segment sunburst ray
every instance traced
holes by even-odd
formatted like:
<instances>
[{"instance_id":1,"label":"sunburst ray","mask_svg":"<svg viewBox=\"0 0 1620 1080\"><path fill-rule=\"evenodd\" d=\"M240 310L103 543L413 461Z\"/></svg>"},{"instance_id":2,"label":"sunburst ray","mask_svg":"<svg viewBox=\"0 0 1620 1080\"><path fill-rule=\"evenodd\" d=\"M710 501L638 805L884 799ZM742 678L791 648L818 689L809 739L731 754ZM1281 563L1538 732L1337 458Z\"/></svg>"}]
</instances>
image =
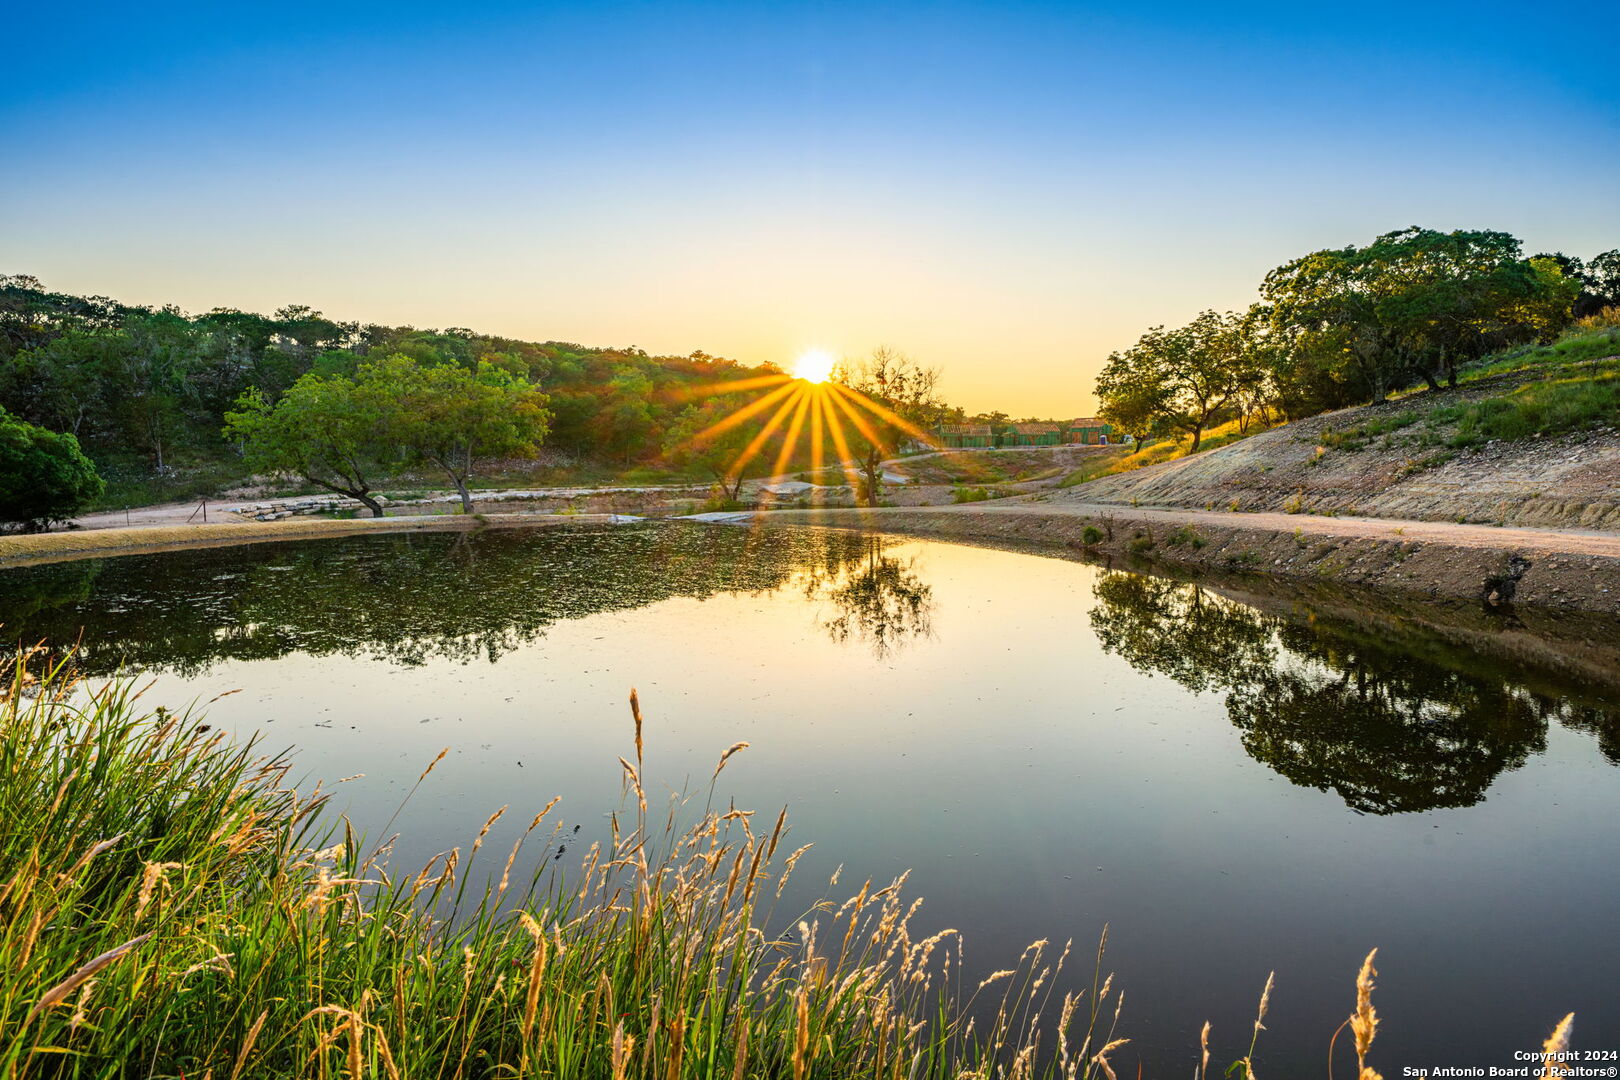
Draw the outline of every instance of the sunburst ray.
<instances>
[{"instance_id":1,"label":"sunburst ray","mask_svg":"<svg viewBox=\"0 0 1620 1080\"><path fill-rule=\"evenodd\" d=\"M675 396L677 400L690 400L747 391L794 381L791 377L785 374L772 374L698 386L679 390Z\"/></svg>"},{"instance_id":2,"label":"sunburst ray","mask_svg":"<svg viewBox=\"0 0 1620 1080\"><path fill-rule=\"evenodd\" d=\"M691 441L696 445L714 438L730 429L751 419L794 391L796 384L791 382L757 399L709 427L695 434Z\"/></svg>"},{"instance_id":3,"label":"sunburst ray","mask_svg":"<svg viewBox=\"0 0 1620 1080\"><path fill-rule=\"evenodd\" d=\"M788 416L796 403L804 398L807 389L801 384L791 388L796 393L785 400L782 404L739 455L728 471L729 476L736 477L761 450L769 438Z\"/></svg>"}]
</instances>

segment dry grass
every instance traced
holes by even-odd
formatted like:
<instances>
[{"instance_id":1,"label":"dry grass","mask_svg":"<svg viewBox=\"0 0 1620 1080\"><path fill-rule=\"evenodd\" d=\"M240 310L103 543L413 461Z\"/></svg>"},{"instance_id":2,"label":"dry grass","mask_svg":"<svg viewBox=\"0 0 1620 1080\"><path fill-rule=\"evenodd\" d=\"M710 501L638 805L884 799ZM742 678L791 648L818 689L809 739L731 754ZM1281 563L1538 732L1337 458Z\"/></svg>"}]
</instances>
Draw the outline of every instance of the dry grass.
<instances>
[{"instance_id":1,"label":"dry grass","mask_svg":"<svg viewBox=\"0 0 1620 1080\"><path fill-rule=\"evenodd\" d=\"M775 911L808 845L790 849L786 812L757 825L751 811L707 809L713 783L653 823L642 787L645 724L639 699L631 698L635 762L621 758L631 809L570 873L552 869L554 799L532 817L495 874L478 861L503 806L461 847L403 874L324 809L329 795L285 788L287 763L232 744L199 718L139 709L127 683L89 691L59 668L32 671L26 656L10 668L0 716L0 966L0 1076L33 1077L381 1077L387 1080L551 1077L674 1080L689 1078L1022 1080L1115 1078L1131 1045L1120 1031L1125 996L1103 970L1104 932L1088 984L1068 990L1070 947L1036 941L1009 967L975 983L964 978L962 940L955 930L919 933L902 877L786 917ZM1367 1060L1377 1026L1371 953L1357 978L1353 1029L1359 1080L1376 1080ZM1246 1051L1227 1074L1250 1079L1274 984L1268 978ZM1207 1075L1212 1035L1207 1023L1189 1057ZM1568 1048L1571 1017L1547 1041L1548 1052ZM748 746L737 743L720 755L713 777Z\"/></svg>"}]
</instances>

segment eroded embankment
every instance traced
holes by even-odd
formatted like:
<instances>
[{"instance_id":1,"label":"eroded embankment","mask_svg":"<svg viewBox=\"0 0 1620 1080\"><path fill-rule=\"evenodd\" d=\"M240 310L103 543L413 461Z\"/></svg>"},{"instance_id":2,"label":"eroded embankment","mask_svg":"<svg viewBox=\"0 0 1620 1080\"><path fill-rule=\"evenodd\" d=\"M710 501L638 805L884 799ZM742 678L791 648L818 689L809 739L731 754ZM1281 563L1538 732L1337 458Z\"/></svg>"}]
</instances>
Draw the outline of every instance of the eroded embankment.
<instances>
[{"instance_id":1,"label":"eroded embankment","mask_svg":"<svg viewBox=\"0 0 1620 1080\"><path fill-rule=\"evenodd\" d=\"M315 519L176 526L161 526L0 536L0 567L116 555L137 554L192 547L222 546L372 533L446 531L474 531L486 528L560 528L579 525L610 523L624 518L611 514L559 514L509 513L501 514L448 515L372 518L346 520Z\"/></svg>"},{"instance_id":2,"label":"eroded embankment","mask_svg":"<svg viewBox=\"0 0 1620 1080\"><path fill-rule=\"evenodd\" d=\"M770 514L769 521L863 528L961 541L1008 542L1054 547L1120 560L1314 581L1331 581L1483 603L1490 607L1533 606L1611 614L1620 613L1620 536L1424 523L1188 512L1110 507L1018 503L958 508L899 507L851 511L789 511Z\"/></svg>"},{"instance_id":3,"label":"eroded embankment","mask_svg":"<svg viewBox=\"0 0 1620 1080\"><path fill-rule=\"evenodd\" d=\"M1620 529L1620 430L1583 430L1553 436L1452 446L1458 427L1447 411L1490 399L1511 400L1503 394L1524 379L1518 376L1314 416L1194 455L1090 481L1067 491L1061 498L1085 503L1215 510L1284 511L1561 529Z\"/></svg>"}]
</instances>

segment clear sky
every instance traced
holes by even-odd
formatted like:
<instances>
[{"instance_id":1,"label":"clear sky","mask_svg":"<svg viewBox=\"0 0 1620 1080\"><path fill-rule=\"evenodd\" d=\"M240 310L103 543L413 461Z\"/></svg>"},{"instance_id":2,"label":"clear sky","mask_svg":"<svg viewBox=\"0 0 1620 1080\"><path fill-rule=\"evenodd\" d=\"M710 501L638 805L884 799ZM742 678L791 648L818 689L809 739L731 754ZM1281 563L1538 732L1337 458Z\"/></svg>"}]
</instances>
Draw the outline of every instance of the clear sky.
<instances>
[{"instance_id":1,"label":"clear sky","mask_svg":"<svg viewBox=\"0 0 1620 1080\"><path fill-rule=\"evenodd\" d=\"M1620 245L1620 4L1114 4L423 4L399 3L22 4L6 16L7 69L0 111L0 272L37 274L50 287L199 310L309 304L336 318L442 327L784 363L811 346L854 356L886 343L943 368L946 396L970 408L1060 416L1089 411L1094 372L1149 325L1248 303L1263 272L1295 255L1409 225L1510 230L1534 250L1588 255Z\"/></svg>"}]
</instances>

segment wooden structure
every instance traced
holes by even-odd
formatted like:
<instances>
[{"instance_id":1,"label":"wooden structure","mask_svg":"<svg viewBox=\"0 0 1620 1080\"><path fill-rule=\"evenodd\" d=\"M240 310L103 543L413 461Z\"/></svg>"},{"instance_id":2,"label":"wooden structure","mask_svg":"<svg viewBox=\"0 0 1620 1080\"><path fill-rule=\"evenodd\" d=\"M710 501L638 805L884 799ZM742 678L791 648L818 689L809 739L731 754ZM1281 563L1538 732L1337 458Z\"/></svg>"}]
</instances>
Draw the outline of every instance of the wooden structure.
<instances>
[{"instance_id":1,"label":"wooden structure","mask_svg":"<svg viewBox=\"0 0 1620 1080\"><path fill-rule=\"evenodd\" d=\"M990 424L940 424L936 430L936 435L941 446L952 449L971 448L987 448L996 445L994 433Z\"/></svg>"},{"instance_id":2,"label":"wooden structure","mask_svg":"<svg viewBox=\"0 0 1620 1080\"><path fill-rule=\"evenodd\" d=\"M1107 423L1096 417L1087 417L1070 420L1066 426L1064 442L1071 444L1096 445L1107 444L1114 441L1112 425Z\"/></svg>"},{"instance_id":3,"label":"wooden structure","mask_svg":"<svg viewBox=\"0 0 1620 1080\"><path fill-rule=\"evenodd\" d=\"M1053 422L1027 422L1011 424L1006 434L1004 445L1017 447L1026 446L1055 446L1064 442L1064 426Z\"/></svg>"}]
</instances>

